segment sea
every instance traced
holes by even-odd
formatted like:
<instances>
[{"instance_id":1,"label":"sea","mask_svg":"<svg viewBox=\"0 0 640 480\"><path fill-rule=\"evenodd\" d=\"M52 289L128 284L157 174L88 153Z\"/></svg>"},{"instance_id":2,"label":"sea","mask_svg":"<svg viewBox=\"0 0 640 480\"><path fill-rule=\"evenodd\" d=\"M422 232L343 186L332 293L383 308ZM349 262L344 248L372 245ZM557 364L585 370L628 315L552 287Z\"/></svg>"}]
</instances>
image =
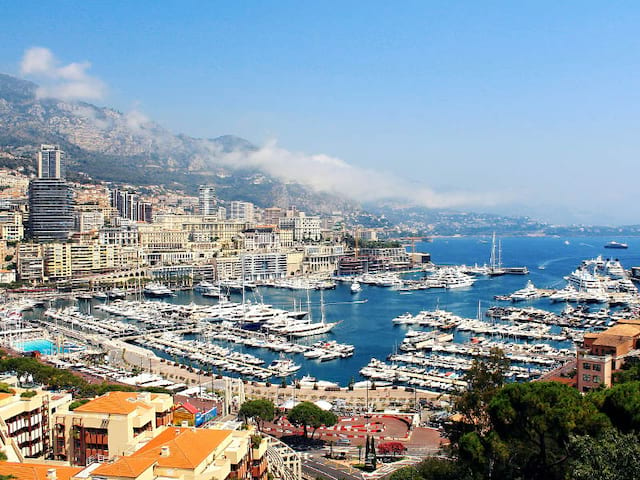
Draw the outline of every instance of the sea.
<instances>
[{"instance_id":1,"label":"sea","mask_svg":"<svg viewBox=\"0 0 640 480\"><path fill-rule=\"evenodd\" d=\"M495 277L480 277L472 287L454 290L434 289L404 292L382 287L364 285L361 293L351 294L349 283L338 283L337 289L323 291L326 321L341 322L328 334L299 341L309 344L324 339L355 345L355 353L352 357L325 362L305 358L299 354L287 354L302 367L296 376L311 375L319 379L336 382L344 386L350 382L363 380L358 371L374 357L383 360L397 349L408 329L414 327L393 325L392 319L406 312L416 315L419 311L441 308L467 318L476 318L491 306L511 304L494 300L495 295L507 295L523 287L529 279L539 288L562 288L566 283L563 278L577 268L583 260L598 257L619 259L626 270L640 264L640 238L614 238L619 242L628 243L629 249L605 249L604 245L614 239L598 237L504 237L500 239L502 263L505 267L527 267L530 273L526 275L507 275ZM433 262L439 265L481 265L489 263L492 245L490 237L435 238L430 242L416 243L414 251L430 253ZM263 301L274 306L292 309L296 306L307 308L307 292L263 287L246 294L247 301ZM158 300L181 304L214 304L216 300L203 297L194 291L179 291L173 298ZM248 352L269 362L279 356L274 352L221 342L220 344L235 350ZM545 298L528 302L519 302L519 306L531 306L557 312L563 308L564 304L553 304ZM309 299L313 320L321 320L320 291L311 291ZM461 342L469 338L459 332L453 341ZM241 301L240 295L232 295L232 300ZM569 342L553 346L571 347ZM101 315L96 309L93 314Z\"/></svg>"}]
</instances>

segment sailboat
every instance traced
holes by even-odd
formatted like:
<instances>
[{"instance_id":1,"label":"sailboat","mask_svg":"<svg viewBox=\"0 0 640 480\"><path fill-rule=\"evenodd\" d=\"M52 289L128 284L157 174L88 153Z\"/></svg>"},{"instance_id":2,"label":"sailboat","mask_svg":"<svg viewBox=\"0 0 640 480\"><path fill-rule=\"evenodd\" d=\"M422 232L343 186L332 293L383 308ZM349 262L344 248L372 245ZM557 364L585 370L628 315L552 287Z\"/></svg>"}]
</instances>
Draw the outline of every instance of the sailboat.
<instances>
[{"instance_id":1,"label":"sailboat","mask_svg":"<svg viewBox=\"0 0 640 480\"><path fill-rule=\"evenodd\" d=\"M303 321L294 321L285 326L278 329L279 333L292 337L306 337L324 334L329 332L341 322L325 322L325 312L324 305L323 290L320 290L321 302L321 322L312 322L311 319Z\"/></svg>"},{"instance_id":2,"label":"sailboat","mask_svg":"<svg viewBox=\"0 0 640 480\"><path fill-rule=\"evenodd\" d=\"M490 263L488 274L490 276L498 276L503 275L507 272L502 268L501 251L501 243L499 240L496 248L496 235L493 231L492 240L492 245Z\"/></svg>"}]
</instances>

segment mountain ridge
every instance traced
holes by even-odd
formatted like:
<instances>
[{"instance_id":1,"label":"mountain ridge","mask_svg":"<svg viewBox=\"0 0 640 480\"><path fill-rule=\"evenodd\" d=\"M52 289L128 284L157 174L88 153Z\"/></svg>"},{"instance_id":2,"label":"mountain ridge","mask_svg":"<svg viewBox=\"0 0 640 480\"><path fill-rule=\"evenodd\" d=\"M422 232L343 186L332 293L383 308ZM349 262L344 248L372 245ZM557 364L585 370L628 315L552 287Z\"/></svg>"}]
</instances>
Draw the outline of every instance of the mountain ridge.
<instances>
[{"instance_id":1,"label":"mountain ridge","mask_svg":"<svg viewBox=\"0 0 640 480\"><path fill-rule=\"evenodd\" d=\"M316 192L301 184L282 181L257 168L243 168L238 165L230 165L224 155L255 151L257 147L243 138L231 134L207 139L191 137L185 134L175 134L136 111L124 113L110 107L100 107L86 102L37 97L38 85L32 82L0 73L0 150L22 160L26 169L31 170L28 160L32 162L39 145L43 143L59 144L66 152L69 171L81 172L97 180L119 183L147 185L158 184L173 188L181 188L190 193L195 193L198 184L213 183L217 186L220 197L226 200L248 200L262 207L275 205L285 207L293 205L313 213L327 213L332 211L357 208L356 202L334 194Z\"/></svg>"}]
</instances>

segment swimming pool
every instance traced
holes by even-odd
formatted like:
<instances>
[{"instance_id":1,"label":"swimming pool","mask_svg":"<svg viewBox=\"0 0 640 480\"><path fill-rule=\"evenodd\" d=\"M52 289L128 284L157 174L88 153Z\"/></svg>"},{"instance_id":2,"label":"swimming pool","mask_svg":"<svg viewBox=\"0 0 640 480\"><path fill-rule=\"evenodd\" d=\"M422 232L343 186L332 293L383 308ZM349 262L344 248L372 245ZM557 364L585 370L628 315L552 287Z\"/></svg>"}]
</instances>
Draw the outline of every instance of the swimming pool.
<instances>
[{"instance_id":1,"label":"swimming pool","mask_svg":"<svg viewBox=\"0 0 640 480\"><path fill-rule=\"evenodd\" d=\"M52 341L45 339L36 339L23 342L18 342L14 344L14 348L21 351L26 352L30 352L37 351L42 354L49 355L56 353L57 350L55 345Z\"/></svg>"}]
</instances>

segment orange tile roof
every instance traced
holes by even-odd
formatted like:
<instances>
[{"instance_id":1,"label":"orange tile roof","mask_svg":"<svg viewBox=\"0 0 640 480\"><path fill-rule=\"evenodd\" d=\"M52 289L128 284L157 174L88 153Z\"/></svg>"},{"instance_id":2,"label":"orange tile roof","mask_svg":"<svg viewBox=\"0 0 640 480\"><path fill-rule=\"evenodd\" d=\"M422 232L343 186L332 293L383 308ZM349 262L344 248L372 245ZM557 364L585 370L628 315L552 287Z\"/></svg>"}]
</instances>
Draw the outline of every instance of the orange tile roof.
<instances>
[{"instance_id":1,"label":"orange tile roof","mask_svg":"<svg viewBox=\"0 0 640 480\"><path fill-rule=\"evenodd\" d=\"M91 473L93 474L103 476L111 476L131 478L136 478L142 474L146 470L156 463L155 459L149 457L139 456L141 457L131 456L126 457L121 457L111 463L102 464Z\"/></svg>"},{"instance_id":2,"label":"orange tile roof","mask_svg":"<svg viewBox=\"0 0 640 480\"><path fill-rule=\"evenodd\" d=\"M135 392L124 392L114 391L109 392L102 396L94 399L78 407L73 411L78 412L104 413L115 414L121 414L125 415L131 413L139 407L146 408L152 408L148 403L137 398L138 394Z\"/></svg>"},{"instance_id":3,"label":"orange tile roof","mask_svg":"<svg viewBox=\"0 0 640 480\"><path fill-rule=\"evenodd\" d=\"M144 456L157 460L159 466L170 468L193 469L205 460L232 432L228 430L196 429L188 428L168 427L161 433L134 454L134 456ZM169 455L165 457L160 455L163 446L169 446Z\"/></svg>"},{"instance_id":4,"label":"orange tile roof","mask_svg":"<svg viewBox=\"0 0 640 480\"><path fill-rule=\"evenodd\" d=\"M12 475L17 480L47 480L47 471L55 468L57 480L68 480L75 475L82 471L84 467L70 467L54 465L40 464L31 464L12 462L0 461L0 475Z\"/></svg>"},{"instance_id":5,"label":"orange tile roof","mask_svg":"<svg viewBox=\"0 0 640 480\"><path fill-rule=\"evenodd\" d=\"M10 393L0 392L0 401L3 400L4 400L10 397L13 397L14 395Z\"/></svg>"}]
</instances>

